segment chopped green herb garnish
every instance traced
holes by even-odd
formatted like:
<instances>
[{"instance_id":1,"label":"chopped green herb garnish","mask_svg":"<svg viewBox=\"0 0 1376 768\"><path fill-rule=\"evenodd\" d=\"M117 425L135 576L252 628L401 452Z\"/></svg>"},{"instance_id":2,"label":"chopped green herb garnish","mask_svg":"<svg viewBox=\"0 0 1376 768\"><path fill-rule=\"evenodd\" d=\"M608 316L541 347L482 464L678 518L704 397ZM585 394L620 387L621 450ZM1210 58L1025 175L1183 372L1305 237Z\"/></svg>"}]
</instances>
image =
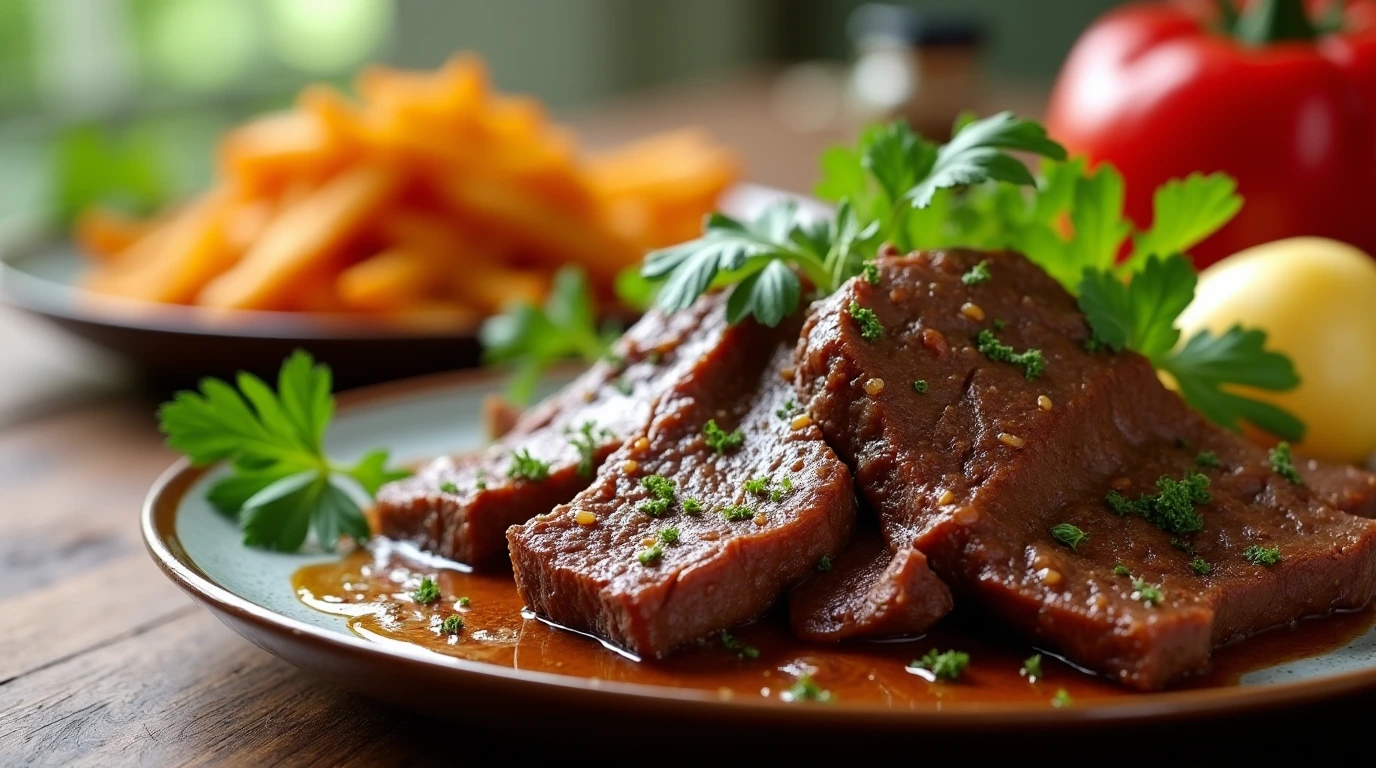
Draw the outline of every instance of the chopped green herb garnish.
<instances>
[{"instance_id":1,"label":"chopped green herb garnish","mask_svg":"<svg viewBox=\"0 0 1376 768\"><path fill-rule=\"evenodd\" d=\"M777 417L786 421L791 419L795 410L797 410L797 406L794 400L791 398L785 402L783 406L775 411Z\"/></svg>"},{"instance_id":2,"label":"chopped green herb garnish","mask_svg":"<svg viewBox=\"0 0 1376 768\"><path fill-rule=\"evenodd\" d=\"M1244 558L1252 564L1267 567L1275 566L1281 559L1281 555L1278 547L1271 547L1269 548L1253 545L1246 548L1243 553Z\"/></svg>"},{"instance_id":3,"label":"chopped green herb garnish","mask_svg":"<svg viewBox=\"0 0 1376 768\"><path fill-rule=\"evenodd\" d=\"M626 364L626 360L624 356L614 351L609 349L602 355L601 359L606 362L609 366L618 371L623 370Z\"/></svg>"},{"instance_id":4,"label":"chopped green herb garnish","mask_svg":"<svg viewBox=\"0 0 1376 768\"><path fill-rule=\"evenodd\" d=\"M1212 451L1202 451L1197 454L1195 461L1196 465L1203 468L1222 469L1223 465L1216 452Z\"/></svg>"},{"instance_id":5,"label":"chopped green herb garnish","mask_svg":"<svg viewBox=\"0 0 1376 768\"><path fill-rule=\"evenodd\" d=\"M1185 553L1191 555L1195 555L1195 547L1193 542L1175 537L1172 537L1169 542L1172 547Z\"/></svg>"},{"instance_id":6,"label":"chopped green herb garnish","mask_svg":"<svg viewBox=\"0 0 1376 768\"><path fill-rule=\"evenodd\" d=\"M699 500L690 497L682 499L682 508L685 513L689 515L696 515L703 512L703 506Z\"/></svg>"},{"instance_id":7,"label":"chopped green herb garnish","mask_svg":"<svg viewBox=\"0 0 1376 768\"><path fill-rule=\"evenodd\" d=\"M678 528L674 527L669 527L662 530L659 535L660 542L667 545L672 545L677 543L680 539L680 532Z\"/></svg>"},{"instance_id":8,"label":"chopped green herb garnish","mask_svg":"<svg viewBox=\"0 0 1376 768\"><path fill-rule=\"evenodd\" d=\"M1212 566L1201 557L1195 556L1189 564L1191 569L1198 575L1208 575L1212 570Z\"/></svg>"},{"instance_id":9,"label":"chopped green herb garnish","mask_svg":"<svg viewBox=\"0 0 1376 768\"><path fill-rule=\"evenodd\" d=\"M912 381L912 387L914 391L921 394L929 391L929 386L927 381L922 379Z\"/></svg>"},{"instance_id":10,"label":"chopped green herb garnish","mask_svg":"<svg viewBox=\"0 0 1376 768\"><path fill-rule=\"evenodd\" d=\"M743 488L746 492L758 495L764 495L767 491L768 486L771 484L771 479L765 476L761 476L745 481Z\"/></svg>"},{"instance_id":11,"label":"chopped green herb garnish","mask_svg":"<svg viewBox=\"0 0 1376 768\"><path fill-rule=\"evenodd\" d=\"M884 329L873 310L860 306L858 302L852 300L849 304L847 310L852 319L859 325L861 339L872 343L882 337Z\"/></svg>"},{"instance_id":12,"label":"chopped green herb garnish","mask_svg":"<svg viewBox=\"0 0 1376 768\"><path fill-rule=\"evenodd\" d=\"M612 433L606 429L598 431L595 423L591 421L586 421L574 432L570 433L570 442L580 454L580 460L577 466L577 471L580 476L586 478L591 478L596 468L594 463L599 445L598 438L611 439Z\"/></svg>"},{"instance_id":13,"label":"chopped green herb garnish","mask_svg":"<svg viewBox=\"0 0 1376 768\"><path fill-rule=\"evenodd\" d=\"M1033 348L1017 354L1012 347L999 341L992 330L984 329L976 336L976 349L992 361L1009 363L1023 367L1026 380L1035 380L1045 372L1045 360L1040 350Z\"/></svg>"},{"instance_id":14,"label":"chopped green herb garnish","mask_svg":"<svg viewBox=\"0 0 1376 768\"><path fill-rule=\"evenodd\" d=\"M1088 534L1084 533L1080 528L1068 523L1063 523L1055 526L1050 530L1055 539L1073 550L1077 550L1079 545L1088 539Z\"/></svg>"},{"instance_id":15,"label":"chopped green herb garnish","mask_svg":"<svg viewBox=\"0 0 1376 768\"><path fill-rule=\"evenodd\" d=\"M459 487L452 481L444 481L439 484L439 489L442 493L453 494L459 493Z\"/></svg>"},{"instance_id":16,"label":"chopped green herb garnish","mask_svg":"<svg viewBox=\"0 0 1376 768\"><path fill-rule=\"evenodd\" d=\"M961 276L961 282L967 286L974 286L986 282L991 279L992 275L987 260L982 260Z\"/></svg>"},{"instance_id":17,"label":"chopped green herb garnish","mask_svg":"<svg viewBox=\"0 0 1376 768\"><path fill-rule=\"evenodd\" d=\"M872 285L878 285L880 282L880 275L877 265L872 261L867 261L862 265L861 276L866 282Z\"/></svg>"},{"instance_id":18,"label":"chopped green herb garnish","mask_svg":"<svg viewBox=\"0 0 1376 768\"><path fill-rule=\"evenodd\" d=\"M667 514L672 503L670 499L657 498L644 501L638 505L637 510L653 518L658 518Z\"/></svg>"},{"instance_id":19,"label":"chopped green herb garnish","mask_svg":"<svg viewBox=\"0 0 1376 768\"><path fill-rule=\"evenodd\" d=\"M1303 479L1294 465L1290 445L1286 442L1280 442L1268 454L1269 462L1272 470L1294 484L1303 485Z\"/></svg>"},{"instance_id":20,"label":"chopped green herb garnish","mask_svg":"<svg viewBox=\"0 0 1376 768\"><path fill-rule=\"evenodd\" d=\"M798 678L794 685L783 693L783 698L787 701L793 702L802 701L811 701L821 703L829 703L833 698L831 692L822 688L816 684L810 675L803 675Z\"/></svg>"},{"instance_id":21,"label":"chopped green herb garnish","mask_svg":"<svg viewBox=\"0 0 1376 768\"><path fill-rule=\"evenodd\" d=\"M968 653L951 650L943 653L933 648L926 655L909 663L909 668L926 670L930 672L934 678L939 680L954 681L958 680L971 662Z\"/></svg>"},{"instance_id":22,"label":"chopped green herb garnish","mask_svg":"<svg viewBox=\"0 0 1376 768\"><path fill-rule=\"evenodd\" d=\"M1042 677L1042 656L1039 654L1035 654L1025 660L1020 670L1020 675L1029 679L1030 682L1034 682Z\"/></svg>"},{"instance_id":23,"label":"chopped green herb garnish","mask_svg":"<svg viewBox=\"0 0 1376 768\"><path fill-rule=\"evenodd\" d=\"M793 484L791 478L786 476L780 482L778 486L770 491L770 500L776 503L793 491Z\"/></svg>"},{"instance_id":24,"label":"chopped green herb garnish","mask_svg":"<svg viewBox=\"0 0 1376 768\"><path fill-rule=\"evenodd\" d=\"M1132 499L1128 499L1116 491L1111 491L1104 500L1115 514L1140 516L1167 532L1184 535L1197 532L1203 528L1204 522L1202 514L1194 507L1198 504L1207 504L1210 500L1208 477L1198 473L1192 473L1179 482L1163 475L1157 482L1159 493Z\"/></svg>"},{"instance_id":25,"label":"chopped green herb garnish","mask_svg":"<svg viewBox=\"0 0 1376 768\"><path fill-rule=\"evenodd\" d=\"M462 608L468 608L471 604L471 599L467 596L460 596L457 601L457 605Z\"/></svg>"},{"instance_id":26,"label":"chopped green herb garnish","mask_svg":"<svg viewBox=\"0 0 1376 768\"><path fill-rule=\"evenodd\" d=\"M1003 319L999 318L992 319L992 326L995 331L1001 331L1006 327L1006 323Z\"/></svg>"},{"instance_id":27,"label":"chopped green herb garnish","mask_svg":"<svg viewBox=\"0 0 1376 768\"><path fill-rule=\"evenodd\" d=\"M1133 599L1139 599L1149 607L1160 604L1164 601L1164 596L1159 585L1151 584L1140 578L1135 578L1132 583L1133 593Z\"/></svg>"},{"instance_id":28,"label":"chopped green herb garnish","mask_svg":"<svg viewBox=\"0 0 1376 768\"><path fill-rule=\"evenodd\" d=\"M450 615L443 620L441 627L441 631L445 634L453 635L457 634L463 630L465 626L464 619L457 615Z\"/></svg>"},{"instance_id":29,"label":"chopped green herb garnish","mask_svg":"<svg viewBox=\"0 0 1376 768\"><path fill-rule=\"evenodd\" d=\"M437 602L441 596L439 587L433 578L429 576L424 576L418 588L411 593L411 597L417 604L428 605Z\"/></svg>"},{"instance_id":30,"label":"chopped green herb garnish","mask_svg":"<svg viewBox=\"0 0 1376 768\"><path fill-rule=\"evenodd\" d=\"M550 469L550 463L536 459L530 455L529 449L523 449L512 453L512 462L507 474L510 478L527 480L533 482L542 482L548 478Z\"/></svg>"},{"instance_id":31,"label":"chopped green herb garnish","mask_svg":"<svg viewBox=\"0 0 1376 768\"><path fill-rule=\"evenodd\" d=\"M633 382L623 374L611 382L611 385L616 391L625 396L629 396L633 394L634 388Z\"/></svg>"},{"instance_id":32,"label":"chopped green herb garnish","mask_svg":"<svg viewBox=\"0 0 1376 768\"><path fill-rule=\"evenodd\" d=\"M641 480L641 486L647 489L655 499L663 500L672 502L676 496L676 489L673 482L662 476L658 475L649 475Z\"/></svg>"},{"instance_id":33,"label":"chopped green herb garnish","mask_svg":"<svg viewBox=\"0 0 1376 768\"><path fill-rule=\"evenodd\" d=\"M644 566L654 565L662 560L664 552L662 545L656 544L651 547L638 553L636 557L639 563Z\"/></svg>"},{"instance_id":34,"label":"chopped green herb garnish","mask_svg":"<svg viewBox=\"0 0 1376 768\"><path fill-rule=\"evenodd\" d=\"M743 444L745 434L739 429L728 433L719 428L714 419L707 421L704 427L704 433L707 446L719 455L739 447Z\"/></svg>"},{"instance_id":35,"label":"chopped green herb garnish","mask_svg":"<svg viewBox=\"0 0 1376 768\"><path fill-rule=\"evenodd\" d=\"M1130 570L1120 562L1114 566L1113 575L1123 577L1130 576Z\"/></svg>"},{"instance_id":36,"label":"chopped green herb garnish","mask_svg":"<svg viewBox=\"0 0 1376 768\"><path fill-rule=\"evenodd\" d=\"M720 641L724 648L737 654L740 659L747 660L752 660L758 658L760 653L756 647L745 644L737 638L726 631L720 632Z\"/></svg>"},{"instance_id":37,"label":"chopped green herb garnish","mask_svg":"<svg viewBox=\"0 0 1376 768\"><path fill-rule=\"evenodd\" d=\"M754 509L743 505L731 505L722 509L722 513L725 519L729 521L740 521L752 519L756 513Z\"/></svg>"},{"instance_id":38,"label":"chopped green herb garnish","mask_svg":"<svg viewBox=\"0 0 1376 768\"><path fill-rule=\"evenodd\" d=\"M488 490L487 482L485 477L480 475L475 481L475 488L478 490Z\"/></svg>"},{"instance_id":39,"label":"chopped green herb garnish","mask_svg":"<svg viewBox=\"0 0 1376 768\"><path fill-rule=\"evenodd\" d=\"M1073 699L1065 688L1058 689L1051 702L1053 707L1058 708L1067 708L1073 705Z\"/></svg>"},{"instance_id":40,"label":"chopped green herb garnish","mask_svg":"<svg viewBox=\"0 0 1376 768\"><path fill-rule=\"evenodd\" d=\"M828 555L823 555L816 564L815 569L818 572L827 572L832 570L833 564L831 559Z\"/></svg>"}]
</instances>

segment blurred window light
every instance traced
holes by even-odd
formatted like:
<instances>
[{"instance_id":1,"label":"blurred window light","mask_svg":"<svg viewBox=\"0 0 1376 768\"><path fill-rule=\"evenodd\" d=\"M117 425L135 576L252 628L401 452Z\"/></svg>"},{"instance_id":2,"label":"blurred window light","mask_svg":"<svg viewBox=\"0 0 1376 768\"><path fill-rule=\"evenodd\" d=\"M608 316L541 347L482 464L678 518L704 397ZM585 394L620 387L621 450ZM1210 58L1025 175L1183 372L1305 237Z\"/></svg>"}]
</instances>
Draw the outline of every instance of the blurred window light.
<instances>
[{"instance_id":1,"label":"blurred window light","mask_svg":"<svg viewBox=\"0 0 1376 768\"><path fill-rule=\"evenodd\" d=\"M146 20L146 55L152 74L160 80L178 88L193 91L216 91L242 79L253 65L256 43L254 9L244 0L174 0L161 2L149 10Z\"/></svg>"},{"instance_id":2,"label":"blurred window light","mask_svg":"<svg viewBox=\"0 0 1376 768\"><path fill-rule=\"evenodd\" d=\"M299 70L319 74L333 73L363 61L381 45L390 30L393 8L392 0L267 0L267 9L270 21L269 35L274 53L284 62Z\"/></svg>"}]
</instances>

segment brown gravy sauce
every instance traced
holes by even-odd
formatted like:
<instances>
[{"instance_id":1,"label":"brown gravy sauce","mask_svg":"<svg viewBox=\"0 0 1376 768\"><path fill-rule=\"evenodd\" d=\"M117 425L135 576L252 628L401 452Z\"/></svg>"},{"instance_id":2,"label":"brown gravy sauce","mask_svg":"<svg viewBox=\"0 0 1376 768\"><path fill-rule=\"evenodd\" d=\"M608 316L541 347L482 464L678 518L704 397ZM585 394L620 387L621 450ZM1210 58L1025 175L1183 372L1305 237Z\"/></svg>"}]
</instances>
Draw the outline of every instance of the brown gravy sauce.
<instances>
[{"instance_id":1,"label":"brown gravy sauce","mask_svg":"<svg viewBox=\"0 0 1376 768\"><path fill-rule=\"evenodd\" d=\"M292 577L298 599L313 608L348 618L348 627L359 636L382 643L404 643L446 655L505 667L611 681L708 691L724 699L743 697L779 698L803 674L809 674L839 702L904 709L939 707L948 702L1049 702L1062 687L1078 702L1137 695L1043 653L1043 678L1032 684L1019 673L1023 661L1037 650L957 612L920 638L895 642L828 645L809 644L791 636L781 616L769 616L731 632L742 642L759 649L758 659L743 659L713 638L663 661L638 662L588 636L551 626L525 612L510 573L474 573L464 566L419 552L413 547L381 539L336 561L303 567ZM1185 681L1178 688L1203 688L1235 685L1245 673L1342 647L1376 624L1376 610L1369 608L1277 629L1217 650L1210 671ZM907 668L907 663L934 648L968 651L972 661L959 683L934 683ZM428 574L440 585L442 600L428 607L415 604L409 595ZM450 614L460 614L466 627L457 635L443 634L440 623Z\"/></svg>"}]
</instances>

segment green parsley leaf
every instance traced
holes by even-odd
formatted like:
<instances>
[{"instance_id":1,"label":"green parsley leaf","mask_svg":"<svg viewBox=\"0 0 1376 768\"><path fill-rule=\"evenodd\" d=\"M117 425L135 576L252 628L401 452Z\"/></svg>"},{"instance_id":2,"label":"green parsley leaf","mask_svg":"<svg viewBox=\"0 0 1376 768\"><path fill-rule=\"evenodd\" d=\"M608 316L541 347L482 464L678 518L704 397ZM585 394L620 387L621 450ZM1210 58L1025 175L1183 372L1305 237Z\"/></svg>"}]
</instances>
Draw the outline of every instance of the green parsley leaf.
<instances>
[{"instance_id":1,"label":"green parsley leaf","mask_svg":"<svg viewBox=\"0 0 1376 768\"><path fill-rule=\"evenodd\" d=\"M1183 179L1172 179L1156 189L1153 198L1153 216L1151 228L1135 237L1132 253L1123 265L1124 271L1135 271L1149 256L1174 253L1184 253L1227 224L1241 209L1244 200L1236 193L1236 181L1227 175L1194 173Z\"/></svg>"},{"instance_id":2,"label":"green parsley leaf","mask_svg":"<svg viewBox=\"0 0 1376 768\"><path fill-rule=\"evenodd\" d=\"M460 492L459 486L451 481L443 481L438 485L440 492L448 494L456 494Z\"/></svg>"},{"instance_id":3,"label":"green parsley leaf","mask_svg":"<svg viewBox=\"0 0 1376 768\"><path fill-rule=\"evenodd\" d=\"M1272 471L1296 485L1303 485L1303 479L1294 464L1290 445L1286 442L1281 442L1268 452L1268 460Z\"/></svg>"},{"instance_id":4,"label":"green parsley leaf","mask_svg":"<svg viewBox=\"0 0 1376 768\"><path fill-rule=\"evenodd\" d=\"M929 671L936 680L955 681L960 678L970 662L970 657L968 653L951 650L943 653L934 648L922 657L909 663L909 668Z\"/></svg>"},{"instance_id":5,"label":"green parsley leaf","mask_svg":"<svg viewBox=\"0 0 1376 768\"><path fill-rule=\"evenodd\" d=\"M783 406L775 411L775 415L779 418L785 421L791 420L795 412L798 408L794 400L791 398L785 402Z\"/></svg>"},{"instance_id":6,"label":"green parsley leaf","mask_svg":"<svg viewBox=\"0 0 1376 768\"><path fill-rule=\"evenodd\" d=\"M1305 430L1303 422L1282 408L1232 392L1232 387L1247 387L1275 391L1289 390L1299 385L1299 378L1289 357L1264 349L1266 337L1263 331L1235 326L1219 337L1206 330L1200 331L1181 347L1162 357L1157 366L1173 377L1185 401L1213 422L1227 429L1237 430L1243 421L1288 440L1301 440Z\"/></svg>"},{"instance_id":7,"label":"green parsley leaf","mask_svg":"<svg viewBox=\"0 0 1376 768\"><path fill-rule=\"evenodd\" d=\"M757 659L761 653L756 647L745 644L737 638L726 631L720 632L720 641L723 647L727 650L737 654L740 659L745 660L750 660Z\"/></svg>"},{"instance_id":8,"label":"green parsley leaf","mask_svg":"<svg viewBox=\"0 0 1376 768\"><path fill-rule=\"evenodd\" d=\"M672 503L672 499L654 498L645 501L638 505L636 510L650 517L655 518L663 517L667 514Z\"/></svg>"},{"instance_id":9,"label":"green parsley leaf","mask_svg":"<svg viewBox=\"0 0 1376 768\"><path fill-rule=\"evenodd\" d=\"M1056 540L1074 550L1078 550L1078 546L1087 540L1089 536L1079 528L1069 523L1062 523L1055 526L1051 529L1051 534Z\"/></svg>"},{"instance_id":10,"label":"green parsley leaf","mask_svg":"<svg viewBox=\"0 0 1376 768\"><path fill-rule=\"evenodd\" d=\"M1121 563L1117 563L1112 571L1115 576L1125 577L1130 576L1130 571L1126 566Z\"/></svg>"},{"instance_id":11,"label":"green parsley leaf","mask_svg":"<svg viewBox=\"0 0 1376 768\"><path fill-rule=\"evenodd\" d=\"M1205 560L1201 557L1196 556L1190 561L1189 565L1193 572L1201 576L1210 574L1212 570L1212 566Z\"/></svg>"},{"instance_id":12,"label":"green parsley leaf","mask_svg":"<svg viewBox=\"0 0 1376 768\"><path fill-rule=\"evenodd\" d=\"M1271 547L1269 548L1253 545L1246 548L1243 553L1244 558L1252 564L1267 567L1273 566L1280 562L1281 558L1281 554L1278 547Z\"/></svg>"},{"instance_id":13,"label":"green parsley leaf","mask_svg":"<svg viewBox=\"0 0 1376 768\"><path fill-rule=\"evenodd\" d=\"M989 281L992 276L987 259L979 262L969 270L963 274L961 279L963 284L967 286L974 286Z\"/></svg>"},{"instance_id":14,"label":"green parsley leaf","mask_svg":"<svg viewBox=\"0 0 1376 768\"><path fill-rule=\"evenodd\" d=\"M584 421L575 432L570 432L569 441L580 454L580 461L576 468L579 475L585 478L590 478L594 475L596 455L603 440L608 440L612 439L612 433L606 429L598 430L595 423L591 421Z\"/></svg>"},{"instance_id":15,"label":"green parsley leaf","mask_svg":"<svg viewBox=\"0 0 1376 768\"><path fill-rule=\"evenodd\" d=\"M884 329L873 310L863 307L857 302L852 300L847 307L848 314L858 325L861 338L869 343L875 341L883 336Z\"/></svg>"},{"instance_id":16,"label":"green parsley leaf","mask_svg":"<svg viewBox=\"0 0 1376 768\"><path fill-rule=\"evenodd\" d=\"M1140 600L1149 607L1161 604L1164 600L1164 596L1159 585L1151 584L1140 578L1134 578L1132 585L1133 592L1132 599Z\"/></svg>"},{"instance_id":17,"label":"green parsley leaf","mask_svg":"<svg viewBox=\"0 0 1376 768\"><path fill-rule=\"evenodd\" d=\"M669 527L662 530L659 534L659 539L663 544L670 545L676 544L680 538L680 530L676 527Z\"/></svg>"},{"instance_id":18,"label":"green parsley leaf","mask_svg":"<svg viewBox=\"0 0 1376 768\"><path fill-rule=\"evenodd\" d=\"M820 703L830 703L833 699L831 692L822 688L814 681L810 675L803 675L798 677L794 685L782 694L783 700L791 702L810 701Z\"/></svg>"},{"instance_id":19,"label":"green parsley leaf","mask_svg":"<svg viewBox=\"0 0 1376 768\"><path fill-rule=\"evenodd\" d=\"M912 381L912 386L914 391L920 394L923 394L929 391L929 385L927 381L922 379Z\"/></svg>"},{"instance_id":20,"label":"green parsley leaf","mask_svg":"<svg viewBox=\"0 0 1376 768\"><path fill-rule=\"evenodd\" d=\"M676 487L672 481L660 475L650 475L643 478L640 482L641 486L647 489L655 499L672 502L676 497Z\"/></svg>"},{"instance_id":21,"label":"green parsley leaf","mask_svg":"<svg viewBox=\"0 0 1376 768\"><path fill-rule=\"evenodd\" d=\"M747 480L743 484L743 488L746 492L758 495L765 495L769 486L772 482L770 477L762 476Z\"/></svg>"},{"instance_id":22,"label":"green parsley leaf","mask_svg":"<svg viewBox=\"0 0 1376 768\"><path fill-rule=\"evenodd\" d=\"M441 626L441 630L444 634L453 635L459 634L465 628L465 623L463 618L457 615L450 615L444 619Z\"/></svg>"},{"instance_id":23,"label":"green parsley leaf","mask_svg":"<svg viewBox=\"0 0 1376 768\"><path fill-rule=\"evenodd\" d=\"M743 505L731 505L722 509L722 514L727 521L735 522L753 519L756 513L754 509Z\"/></svg>"},{"instance_id":24,"label":"green parsley leaf","mask_svg":"<svg viewBox=\"0 0 1376 768\"><path fill-rule=\"evenodd\" d=\"M1028 678L1029 682L1034 682L1042 677L1042 656L1039 654L1035 654L1023 662L1020 672L1021 676Z\"/></svg>"},{"instance_id":25,"label":"green parsley leaf","mask_svg":"<svg viewBox=\"0 0 1376 768\"><path fill-rule=\"evenodd\" d=\"M1086 271L1079 285L1080 304L1098 340L1116 351L1130 348L1157 362L1174 348L1180 335L1173 323L1193 299L1197 279L1193 268L1185 258L1177 254L1164 259L1153 256L1146 260L1141 270L1127 285L1114 273L1106 269Z\"/></svg>"},{"instance_id":26,"label":"green parsley leaf","mask_svg":"<svg viewBox=\"0 0 1376 768\"><path fill-rule=\"evenodd\" d=\"M488 318L480 329L480 339L484 347L484 358L487 363L511 365L515 372L506 394L515 402L524 403L531 399L543 370L560 360L574 357L592 364L604 355L621 330L613 324L597 325L593 302L584 273L577 268L565 267L556 272L549 294L542 308L526 302L515 303L502 313Z\"/></svg>"},{"instance_id":27,"label":"green parsley leaf","mask_svg":"<svg viewBox=\"0 0 1376 768\"><path fill-rule=\"evenodd\" d=\"M1210 503L1209 479L1200 473L1191 473L1179 482L1164 475L1157 480L1158 494L1144 495L1134 500L1126 498L1117 491L1110 491L1105 500L1112 511L1120 515L1134 515L1142 517L1163 530L1177 535L1188 535L1202 530L1205 521L1194 505Z\"/></svg>"},{"instance_id":28,"label":"green parsley leaf","mask_svg":"<svg viewBox=\"0 0 1376 768\"><path fill-rule=\"evenodd\" d=\"M232 473L211 485L206 498L217 510L238 520L247 545L288 552L300 549L312 529L321 548L333 550L342 534L363 542L370 533L361 509L382 484L408 476L408 472L387 469L387 452L373 451L351 466L336 463L324 453L324 436L334 411L330 370L299 349L282 364L275 390L256 376L242 372L236 379L237 388L217 379L203 379L199 392L181 391L159 409L159 425L171 447L185 454L196 467L227 460Z\"/></svg>"},{"instance_id":29,"label":"green parsley leaf","mask_svg":"<svg viewBox=\"0 0 1376 768\"><path fill-rule=\"evenodd\" d=\"M684 498L682 502L682 507L684 512L689 515L694 515L701 514L704 509L700 501L694 498Z\"/></svg>"},{"instance_id":30,"label":"green parsley leaf","mask_svg":"<svg viewBox=\"0 0 1376 768\"><path fill-rule=\"evenodd\" d=\"M439 587L433 578L429 576L424 576L418 588L411 593L411 598L417 603L423 605L429 605L439 601L441 594Z\"/></svg>"},{"instance_id":31,"label":"green parsley leaf","mask_svg":"<svg viewBox=\"0 0 1376 768\"><path fill-rule=\"evenodd\" d=\"M1039 377L1045 371L1045 363L1041 350L1033 348L1017 354L1011 346L1001 343L990 329L982 329L976 337L976 349L992 361L1009 363L1023 367L1026 379L1030 381Z\"/></svg>"},{"instance_id":32,"label":"green parsley leaf","mask_svg":"<svg viewBox=\"0 0 1376 768\"><path fill-rule=\"evenodd\" d=\"M643 566L650 566L658 563L663 559L664 551L662 544L657 543L649 548L640 552L636 555L637 561Z\"/></svg>"},{"instance_id":33,"label":"green parsley leaf","mask_svg":"<svg viewBox=\"0 0 1376 768\"><path fill-rule=\"evenodd\" d=\"M1076 184L1070 209L1070 219L1074 235L1060 250L1055 259L1037 262L1064 285L1074 285L1084 270L1104 270L1112 267L1121 245L1131 231L1131 225L1123 218L1124 182L1117 170L1108 164L1101 164L1092 172L1088 172Z\"/></svg>"},{"instance_id":34,"label":"green parsley leaf","mask_svg":"<svg viewBox=\"0 0 1376 768\"><path fill-rule=\"evenodd\" d=\"M720 455L740 447L745 439L742 431L738 430L727 433L719 428L714 419L709 419L704 426L705 441L708 447Z\"/></svg>"},{"instance_id":35,"label":"green parsley leaf","mask_svg":"<svg viewBox=\"0 0 1376 768\"><path fill-rule=\"evenodd\" d=\"M458 598L457 603L460 608L468 608L471 604L471 599L467 596L462 596Z\"/></svg>"},{"instance_id":36,"label":"green parsley leaf","mask_svg":"<svg viewBox=\"0 0 1376 768\"><path fill-rule=\"evenodd\" d=\"M830 556L823 555L816 564L815 569L818 572L828 572L834 567Z\"/></svg>"},{"instance_id":37,"label":"green parsley leaf","mask_svg":"<svg viewBox=\"0 0 1376 768\"><path fill-rule=\"evenodd\" d=\"M534 458L530 453L529 449L521 449L512 453L511 464L507 473L508 477L533 482L541 482L549 478L550 463Z\"/></svg>"},{"instance_id":38,"label":"green parsley leaf","mask_svg":"<svg viewBox=\"0 0 1376 768\"><path fill-rule=\"evenodd\" d=\"M785 476L776 487L769 492L770 501L777 503L793 492L793 483L790 477Z\"/></svg>"},{"instance_id":39,"label":"green parsley leaf","mask_svg":"<svg viewBox=\"0 0 1376 768\"><path fill-rule=\"evenodd\" d=\"M1065 688L1058 689L1051 702L1053 707L1058 708L1067 708L1073 706L1073 699Z\"/></svg>"},{"instance_id":40,"label":"green parsley leaf","mask_svg":"<svg viewBox=\"0 0 1376 768\"><path fill-rule=\"evenodd\" d=\"M1067 157L1064 148L1048 138L1044 128L1035 122L1017 119L1011 112L1003 112L967 124L953 136L950 142L939 149L929 172L925 174L901 196L916 208L926 208L937 190L991 180L1007 182L1012 184L1034 186L1036 181L1023 162L1001 150L1022 151L1062 161Z\"/></svg>"}]
</instances>

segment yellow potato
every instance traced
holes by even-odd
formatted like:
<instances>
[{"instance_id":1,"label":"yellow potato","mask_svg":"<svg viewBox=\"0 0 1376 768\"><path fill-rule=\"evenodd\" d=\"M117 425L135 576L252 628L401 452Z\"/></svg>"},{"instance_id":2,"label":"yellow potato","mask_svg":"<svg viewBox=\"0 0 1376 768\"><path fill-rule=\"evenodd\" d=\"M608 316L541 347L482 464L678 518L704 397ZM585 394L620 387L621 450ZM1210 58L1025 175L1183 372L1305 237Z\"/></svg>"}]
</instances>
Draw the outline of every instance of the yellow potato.
<instances>
[{"instance_id":1,"label":"yellow potato","mask_svg":"<svg viewBox=\"0 0 1376 768\"><path fill-rule=\"evenodd\" d=\"M1250 248L1215 264L1202 273L1194 301L1178 321L1185 339L1204 328L1220 334L1237 323L1266 331L1268 347L1289 355L1302 379L1298 389L1281 393L1248 390L1251 395L1287 408L1307 424L1306 438L1297 448L1308 455L1340 461L1362 462L1376 450L1376 409L1371 400L1376 388L1376 263L1368 255L1348 245L1326 239L1308 237L1283 240Z\"/></svg>"}]
</instances>

